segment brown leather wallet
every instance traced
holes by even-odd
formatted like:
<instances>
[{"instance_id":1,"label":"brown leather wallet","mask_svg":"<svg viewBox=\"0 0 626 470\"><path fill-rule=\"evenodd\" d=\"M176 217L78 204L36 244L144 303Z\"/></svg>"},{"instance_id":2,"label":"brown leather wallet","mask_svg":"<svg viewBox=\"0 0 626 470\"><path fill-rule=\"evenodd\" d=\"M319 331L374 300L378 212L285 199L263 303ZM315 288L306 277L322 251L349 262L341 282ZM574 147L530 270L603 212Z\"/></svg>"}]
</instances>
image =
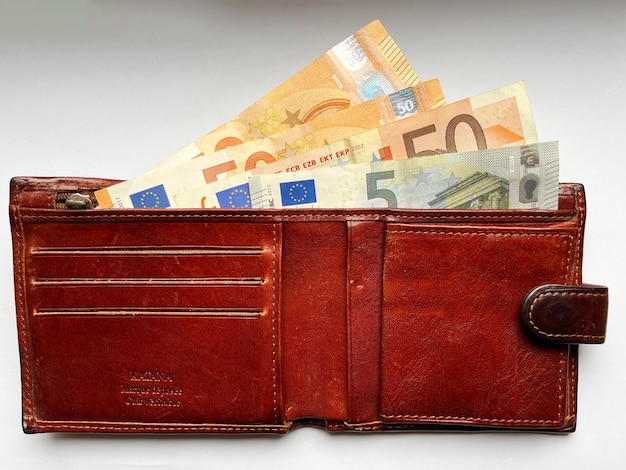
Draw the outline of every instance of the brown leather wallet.
<instances>
[{"instance_id":1,"label":"brown leather wallet","mask_svg":"<svg viewBox=\"0 0 626 470\"><path fill-rule=\"evenodd\" d=\"M409 210L393 209L283 210L93 209L92 191L115 183L108 180L77 178L14 178L10 186L17 320L20 343L24 431L282 433L307 423L335 431L430 430L501 430L574 431L576 421L578 344L604 342L608 299L608 288L583 284L581 274L585 212L585 192L580 184L560 184L559 210Z\"/></svg>"}]
</instances>

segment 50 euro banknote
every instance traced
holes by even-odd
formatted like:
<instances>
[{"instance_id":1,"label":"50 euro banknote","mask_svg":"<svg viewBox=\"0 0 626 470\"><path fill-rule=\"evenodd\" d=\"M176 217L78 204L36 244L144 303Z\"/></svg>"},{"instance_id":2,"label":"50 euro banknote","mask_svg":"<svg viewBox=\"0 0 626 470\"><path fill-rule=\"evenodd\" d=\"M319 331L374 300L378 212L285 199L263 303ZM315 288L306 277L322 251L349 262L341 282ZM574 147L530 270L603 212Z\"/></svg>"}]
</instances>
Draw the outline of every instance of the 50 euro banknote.
<instances>
[{"instance_id":1,"label":"50 euro banknote","mask_svg":"<svg viewBox=\"0 0 626 470\"><path fill-rule=\"evenodd\" d=\"M380 21L376 20L367 25L319 57L257 101L233 119L196 140L162 162L156 168L167 166L202 155L207 155L227 147L274 135L317 118L417 84L421 81L400 49Z\"/></svg>"},{"instance_id":2,"label":"50 euro banknote","mask_svg":"<svg viewBox=\"0 0 626 470\"><path fill-rule=\"evenodd\" d=\"M438 108L446 104L442 89L438 80L434 79L386 95L380 96L332 114L325 114L311 121L301 124L277 134L228 147L211 154L201 155L208 161L215 160L215 166L208 166L204 174L207 184L257 167L299 155L341 139L348 135L354 135L392 122L410 117L418 113ZM162 165L159 170L167 167Z\"/></svg>"},{"instance_id":3,"label":"50 euro banknote","mask_svg":"<svg viewBox=\"0 0 626 470\"><path fill-rule=\"evenodd\" d=\"M221 182L225 186L205 198L204 207L241 208L374 208L378 207L401 208L498 209L556 209L558 204L558 187L559 171L558 148L556 141L518 146L407 159L328 166L320 169L251 176L245 182L238 178ZM186 206L185 195L176 198L178 206Z\"/></svg>"},{"instance_id":4,"label":"50 euro banknote","mask_svg":"<svg viewBox=\"0 0 626 470\"><path fill-rule=\"evenodd\" d=\"M268 172L291 171L323 166L339 159L351 158L353 162L361 162L372 157L384 160L401 159L537 142L537 136L529 101L524 83L519 82L428 111L418 113L405 119L395 121L368 131L362 132L313 150L268 164L261 162L250 171L252 175ZM141 176L96 192L99 207L177 207L174 196L191 191L197 200L192 207L197 207L198 202L214 193L214 188L222 186L215 176L233 163L228 152L220 152L149 172ZM156 187L160 188L159 206L155 206L156 199L138 199L136 195Z\"/></svg>"},{"instance_id":5,"label":"50 euro banknote","mask_svg":"<svg viewBox=\"0 0 626 470\"><path fill-rule=\"evenodd\" d=\"M203 155L167 166L160 166L143 175L97 192L100 207L137 207L136 200L130 197L143 187L152 187L161 181L167 184L167 192L171 198L172 191L184 190L200 185L209 184L257 168L264 168L275 162L295 157L327 145L347 135L359 134L367 130L376 128L381 125L410 117L418 113L438 108L446 103L439 81L434 79L387 95L381 96L333 114L328 114L308 123L300 125L276 135L229 147L207 155Z\"/></svg>"},{"instance_id":6,"label":"50 euro banknote","mask_svg":"<svg viewBox=\"0 0 626 470\"><path fill-rule=\"evenodd\" d=\"M529 101L524 83L520 82L497 89L395 122L367 131L355 134L313 150L265 165L260 165L247 172L247 176L297 171L322 167L340 162L361 163L379 160L403 159L448 153L468 151L537 142L537 136ZM177 195L176 204L182 204L187 207L200 207L210 201L217 190L224 187L224 183L216 182L203 186L196 187ZM245 175L235 181L245 182Z\"/></svg>"},{"instance_id":7,"label":"50 euro banknote","mask_svg":"<svg viewBox=\"0 0 626 470\"><path fill-rule=\"evenodd\" d=\"M390 107L391 98L387 97L355 107L355 111L363 109L362 115L356 119L364 120L368 114L372 116L369 123L345 129L344 135L335 132L340 138L302 152L285 153L283 158L250 159L236 171L230 172L228 176L241 172L241 168L254 174L274 173L282 171L296 171L322 165L339 158L350 157L359 161L375 152L380 153L380 158L385 160L416 157L537 142L537 133L526 88L524 82L519 82L439 107L422 107L422 112L402 115L402 119L393 118L376 126L375 118L384 114L375 110L375 106L379 108ZM232 157L239 148L245 148L246 144L228 149ZM212 175L219 171L220 164L216 164L212 170L206 170ZM437 92L432 92L426 96L433 99ZM207 166L212 163L207 159ZM342 129L338 126L335 131Z\"/></svg>"}]
</instances>

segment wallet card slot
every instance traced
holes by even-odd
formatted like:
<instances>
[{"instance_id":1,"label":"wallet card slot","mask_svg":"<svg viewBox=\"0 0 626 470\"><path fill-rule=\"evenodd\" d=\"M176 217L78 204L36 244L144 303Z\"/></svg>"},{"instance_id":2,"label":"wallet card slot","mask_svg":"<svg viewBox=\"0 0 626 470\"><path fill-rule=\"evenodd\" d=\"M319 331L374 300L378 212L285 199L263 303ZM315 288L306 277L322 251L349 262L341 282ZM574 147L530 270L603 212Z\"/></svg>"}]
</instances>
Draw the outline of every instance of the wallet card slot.
<instances>
[{"instance_id":1,"label":"wallet card slot","mask_svg":"<svg viewBox=\"0 0 626 470\"><path fill-rule=\"evenodd\" d=\"M267 270L266 266L268 253L261 247L213 247L207 248L199 246L195 247L126 247L122 246L102 247L45 247L34 247L31 262L40 279L53 278L115 279L120 278L169 279L216 279L216 283L221 279L225 282L230 279L247 282L251 280L263 278Z\"/></svg>"},{"instance_id":2,"label":"wallet card slot","mask_svg":"<svg viewBox=\"0 0 626 470\"><path fill-rule=\"evenodd\" d=\"M47 278L35 279L32 283L36 286L47 286L68 287L89 285L106 286L194 286L198 285L203 286L261 286L264 280L262 277L253 277L251 278L241 277L239 278L192 278L188 279L174 278L71 278Z\"/></svg>"},{"instance_id":3,"label":"wallet card slot","mask_svg":"<svg viewBox=\"0 0 626 470\"><path fill-rule=\"evenodd\" d=\"M127 316L190 317L223 318L257 318L264 314L263 309L233 309L229 310L223 309L187 308L109 308L105 309L83 308L74 308L70 309L56 308L42 308L34 311L34 316L40 317L45 316L59 317L62 316L79 317L102 316L106 317Z\"/></svg>"},{"instance_id":4,"label":"wallet card slot","mask_svg":"<svg viewBox=\"0 0 626 470\"><path fill-rule=\"evenodd\" d=\"M37 308L128 308L132 309L145 306L168 309L175 308L216 308L220 309L257 308L263 308L268 309L267 303L268 293L263 286L240 286L234 285L214 286L192 285L171 285L167 286L151 285L112 285L84 284L80 283L73 286L61 285L53 285L34 287L31 294Z\"/></svg>"},{"instance_id":5,"label":"wallet card slot","mask_svg":"<svg viewBox=\"0 0 626 470\"><path fill-rule=\"evenodd\" d=\"M151 247L141 246L106 246L96 247L92 246L60 247L52 246L54 247L37 247L32 250L33 255L90 256L140 255L161 256L175 255L196 256L248 256L260 255L263 251L263 247L227 246L216 246L212 247L202 246L155 246Z\"/></svg>"},{"instance_id":6,"label":"wallet card slot","mask_svg":"<svg viewBox=\"0 0 626 470\"><path fill-rule=\"evenodd\" d=\"M37 273L37 279L56 279L60 278L77 279L124 279L213 279L234 280L261 279L266 277L267 273L266 261L261 256L231 257L191 257L172 256L162 257L130 256L92 257L72 257L68 256L56 257L36 257L31 260L33 268Z\"/></svg>"}]
</instances>

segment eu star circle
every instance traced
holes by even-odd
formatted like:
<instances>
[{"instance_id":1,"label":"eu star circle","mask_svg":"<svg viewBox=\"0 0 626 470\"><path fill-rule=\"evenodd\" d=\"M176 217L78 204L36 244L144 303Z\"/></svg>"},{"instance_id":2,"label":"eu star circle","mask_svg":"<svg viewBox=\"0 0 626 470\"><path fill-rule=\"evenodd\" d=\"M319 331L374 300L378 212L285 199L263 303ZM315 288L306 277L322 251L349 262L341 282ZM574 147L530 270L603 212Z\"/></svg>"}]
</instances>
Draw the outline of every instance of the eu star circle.
<instances>
[{"instance_id":1,"label":"eu star circle","mask_svg":"<svg viewBox=\"0 0 626 470\"><path fill-rule=\"evenodd\" d=\"M297 203L300 203L306 200L308 195L308 192L306 187L300 183L294 183L289 189L289 195L292 200Z\"/></svg>"},{"instance_id":2,"label":"eu star circle","mask_svg":"<svg viewBox=\"0 0 626 470\"><path fill-rule=\"evenodd\" d=\"M160 199L157 193L149 190L145 192L141 195L140 202L142 207L146 208L159 207Z\"/></svg>"},{"instance_id":3,"label":"eu star circle","mask_svg":"<svg viewBox=\"0 0 626 470\"><path fill-rule=\"evenodd\" d=\"M236 208L247 207L251 207L250 196L248 192L242 189L238 188L233 190L229 196L229 203L230 207Z\"/></svg>"}]
</instances>

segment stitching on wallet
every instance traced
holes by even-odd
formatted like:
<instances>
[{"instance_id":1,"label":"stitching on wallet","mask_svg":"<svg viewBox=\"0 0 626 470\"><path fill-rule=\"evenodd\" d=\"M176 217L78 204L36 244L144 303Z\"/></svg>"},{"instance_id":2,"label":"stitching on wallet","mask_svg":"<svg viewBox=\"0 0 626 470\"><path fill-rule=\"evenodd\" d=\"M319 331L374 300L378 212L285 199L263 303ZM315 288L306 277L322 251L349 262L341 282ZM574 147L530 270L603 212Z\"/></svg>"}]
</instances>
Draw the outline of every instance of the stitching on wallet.
<instances>
[{"instance_id":1,"label":"stitching on wallet","mask_svg":"<svg viewBox=\"0 0 626 470\"><path fill-rule=\"evenodd\" d=\"M563 401L559 398L563 396L563 377L567 375L567 362L564 356L564 351L561 351L559 360L560 370L558 382L558 389L557 398L559 403L558 406L558 413L559 421L561 421L563 416Z\"/></svg>"},{"instance_id":2,"label":"stitching on wallet","mask_svg":"<svg viewBox=\"0 0 626 470\"><path fill-rule=\"evenodd\" d=\"M284 431L289 427L278 425L274 426L262 425L257 426L251 425L222 425L214 424L186 426L152 423L132 425L108 424L104 423L100 424L71 424L37 420L36 423L37 427L46 429L62 431L63 430L88 431L106 431L129 432L144 431L179 432L190 431L188 432L201 431L225 432L248 431L271 432Z\"/></svg>"},{"instance_id":3,"label":"stitching on wallet","mask_svg":"<svg viewBox=\"0 0 626 470\"><path fill-rule=\"evenodd\" d=\"M494 230L492 231L487 230L467 232L450 230L423 229L419 227L414 228L396 229L386 229L390 233L411 233L430 234L453 235L467 235L471 236L478 235L491 235L509 237L507 236L530 237L566 237L571 239L572 235L560 233L529 233L507 232L502 232Z\"/></svg>"},{"instance_id":4,"label":"stitching on wallet","mask_svg":"<svg viewBox=\"0 0 626 470\"><path fill-rule=\"evenodd\" d=\"M331 218L353 218L369 220L385 220L389 221L400 220L495 220L508 221L535 220L556 222L570 220L572 216L567 214L543 215L522 214L510 215L450 215L444 214L430 215L426 214L420 215L387 214L355 213L332 213L321 216L314 216L306 214L299 214L287 215L283 213L279 215L265 214L149 214L107 214L87 215L86 220L93 219L143 219L147 218L160 219L211 219L215 218L226 219L234 218L245 219L253 219L282 220L297 219L309 221L327 220ZM68 218L75 219L86 214L25 214L21 216L25 219L36 220L54 220Z\"/></svg>"},{"instance_id":5,"label":"stitching on wallet","mask_svg":"<svg viewBox=\"0 0 626 470\"><path fill-rule=\"evenodd\" d=\"M560 423L561 419L555 420L531 419L495 418L482 418L458 416L430 415L415 415L409 414L389 415L381 414L384 418L397 419L413 419L444 420L458 420L485 423L506 423L513 424L517 423L532 424L556 424Z\"/></svg>"},{"instance_id":6,"label":"stitching on wallet","mask_svg":"<svg viewBox=\"0 0 626 470\"><path fill-rule=\"evenodd\" d=\"M28 340L28 325L26 309L26 305L24 297L25 281L25 249L24 230L22 221L19 216L19 230L16 231L17 245L17 249L21 256L20 267L15 274L20 287L17 292L16 301L19 314L20 342L24 354L23 381L23 392L22 392L24 403L24 414L28 415L28 419L32 419L34 414L33 393L30 344Z\"/></svg>"},{"instance_id":7,"label":"stitching on wallet","mask_svg":"<svg viewBox=\"0 0 626 470\"><path fill-rule=\"evenodd\" d=\"M597 340L605 338L605 335L593 335L589 334L585 335L577 334L565 334L549 333L543 330L534 322L533 317L535 305L541 298L550 296L571 297L605 297L605 294L599 293L569 292L547 292L538 295L533 301L529 308L529 324L535 331L544 336L554 338L567 338L583 340L588 339L592 339Z\"/></svg>"},{"instance_id":8,"label":"stitching on wallet","mask_svg":"<svg viewBox=\"0 0 626 470\"><path fill-rule=\"evenodd\" d=\"M272 263L272 314L271 318L272 338L272 372L273 394L273 404L274 422L278 424L278 395L277 372L277 362L278 352L276 324L276 257L277 235L276 224L273 224L273 240Z\"/></svg>"},{"instance_id":9,"label":"stitching on wallet","mask_svg":"<svg viewBox=\"0 0 626 470\"><path fill-rule=\"evenodd\" d=\"M568 417L572 418L575 417L576 411L575 407L576 405L576 390L577 392L576 385L576 365L575 356L572 354L570 357L570 400L569 405L572 409Z\"/></svg>"},{"instance_id":10,"label":"stitching on wallet","mask_svg":"<svg viewBox=\"0 0 626 470\"><path fill-rule=\"evenodd\" d=\"M585 211L583 193L577 185L574 189L575 193L575 206L577 217L576 227L578 232L577 235L576 251L578 259L581 259L582 255L581 245L583 236L583 222L585 218ZM575 263L575 281L573 282L578 282L582 277L580 271L580 266L579 266L582 262L578 263Z\"/></svg>"}]
</instances>

